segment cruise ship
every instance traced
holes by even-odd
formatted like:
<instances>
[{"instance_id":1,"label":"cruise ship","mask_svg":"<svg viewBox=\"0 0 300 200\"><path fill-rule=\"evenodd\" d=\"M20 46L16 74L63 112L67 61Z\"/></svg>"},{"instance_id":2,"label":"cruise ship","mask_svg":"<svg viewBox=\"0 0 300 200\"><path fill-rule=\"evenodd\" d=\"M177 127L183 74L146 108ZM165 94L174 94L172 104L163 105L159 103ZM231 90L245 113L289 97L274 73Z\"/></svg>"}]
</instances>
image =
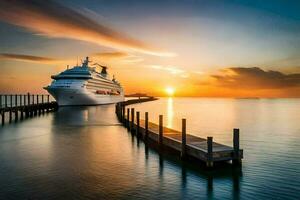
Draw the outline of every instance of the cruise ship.
<instances>
[{"instance_id":1,"label":"cruise ship","mask_svg":"<svg viewBox=\"0 0 300 200\"><path fill-rule=\"evenodd\" d=\"M110 79L107 72L107 67L100 65L96 63L92 66L97 65L102 68L101 72L97 72L97 67L89 67L89 57L86 57L81 66L75 66L60 73L56 75L50 76L53 80L50 86L44 87L55 99L60 106L79 105L90 105L109 104L124 101L124 92L120 84L114 77Z\"/></svg>"}]
</instances>

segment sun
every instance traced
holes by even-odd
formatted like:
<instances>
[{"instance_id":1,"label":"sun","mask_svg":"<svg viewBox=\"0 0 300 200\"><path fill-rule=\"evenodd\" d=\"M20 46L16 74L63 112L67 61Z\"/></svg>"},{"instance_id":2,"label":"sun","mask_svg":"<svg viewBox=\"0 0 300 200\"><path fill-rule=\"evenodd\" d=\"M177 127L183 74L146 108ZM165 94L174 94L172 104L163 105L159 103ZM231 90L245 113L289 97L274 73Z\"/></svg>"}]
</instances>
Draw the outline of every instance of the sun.
<instances>
[{"instance_id":1,"label":"sun","mask_svg":"<svg viewBox=\"0 0 300 200\"><path fill-rule=\"evenodd\" d=\"M166 86L165 91L168 96L173 96L175 92L175 89L172 87L167 87Z\"/></svg>"}]
</instances>

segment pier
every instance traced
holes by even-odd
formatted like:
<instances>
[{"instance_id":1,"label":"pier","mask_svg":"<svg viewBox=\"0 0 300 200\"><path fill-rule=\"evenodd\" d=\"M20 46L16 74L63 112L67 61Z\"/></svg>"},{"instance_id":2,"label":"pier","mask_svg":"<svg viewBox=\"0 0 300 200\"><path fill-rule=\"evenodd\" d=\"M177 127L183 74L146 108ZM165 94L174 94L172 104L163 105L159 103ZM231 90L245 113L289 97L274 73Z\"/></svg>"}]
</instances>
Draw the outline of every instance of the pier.
<instances>
[{"instance_id":1,"label":"pier","mask_svg":"<svg viewBox=\"0 0 300 200\"><path fill-rule=\"evenodd\" d=\"M11 94L7 95L5 94L1 94L0 97L0 109L1 121L2 127L5 123L6 114L7 116L8 114L8 123L12 123L12 121L17 122L17 121L43 114L47 112L49 112L57 110L58 106L56 102L50 102L50 97L49 95L29 94L29 93L24 95L18 94L13 95Z\"/></svg>"},{"instance_id":2,"label":"pier","mask_svg":"<svg viewBox=\"0 0 300 200\"><path fill-rule=\"evenodd\" d=\"M163 115L158 115L159 124L149 122L149 113L147 112L143 113L143 119L141 119L142 113L141 113L133 108L125 107L132 104L146 102L146 100L140 101L139 99L135 99L116 104L116 113L119 120L130 132L146 142L152 142L157 146L159 150L168 149L175 151L183 160L196 160L205 163L207 168L212 168L215 164L223 162L230 162L234 165L241 165L243 156L243 151L240 147L239 142L239 136L240 132L239 129L233 129L232 138L233 136L233 143L232 147L222 144L213 141L213 137L202 138L186 133L186 119L182 119L182 130L180 131L168 128L163 126ZM150 101L149 97L147 101Z\"/></svg>"}]
</instances>

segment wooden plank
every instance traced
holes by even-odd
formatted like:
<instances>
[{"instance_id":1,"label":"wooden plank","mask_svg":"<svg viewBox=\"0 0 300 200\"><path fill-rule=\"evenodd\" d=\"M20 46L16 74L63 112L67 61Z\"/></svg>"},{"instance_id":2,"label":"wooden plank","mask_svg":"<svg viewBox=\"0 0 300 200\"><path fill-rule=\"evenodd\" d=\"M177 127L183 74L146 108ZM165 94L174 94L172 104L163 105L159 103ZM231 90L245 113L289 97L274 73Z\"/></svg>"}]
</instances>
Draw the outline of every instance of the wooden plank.
<instances>
[{"instance_id":1,"label":"wooden plank","mask_svg":"<svg viewBox=\"0 0 300 200\"><path fill-rule=\"evenodd\" d=\"M209 159L211 159L209 163L207 163L208 167L213 167L213 162L220 161L227 161L239 158L239 160L241 159L243 154L243 150L238 149L239 155L234 154L234 148L232 147L215 142L212 142L212 157L208 159L208 148L207 143L208 145L207 139L201 138L190 134L186 134L186 154L195 158L206 162ZM182 151L182 135L179 131L165 127L163 127L163 145L174 149L180 152ZM159 125L148 121L148 137L159 144L159 132L160 130ZM146 120L140 119L139 125L141 134L145 134L146 130L145 121ZM237 139L237 136L235 136L235 143ZM128 119L126 115L124 119ZM126 120L125 124L129 122ZM137 125L133 122L134 126Z\"/></svg>"}]
</instances>

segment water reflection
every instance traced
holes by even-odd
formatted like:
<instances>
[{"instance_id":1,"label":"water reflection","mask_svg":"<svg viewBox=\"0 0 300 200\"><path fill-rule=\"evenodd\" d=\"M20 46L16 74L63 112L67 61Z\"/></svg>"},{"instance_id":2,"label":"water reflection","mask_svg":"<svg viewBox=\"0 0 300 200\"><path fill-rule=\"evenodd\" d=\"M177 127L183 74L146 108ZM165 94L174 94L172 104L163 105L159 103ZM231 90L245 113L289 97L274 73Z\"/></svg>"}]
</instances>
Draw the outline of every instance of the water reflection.
<instances>
[{"instance_id":1,"label":"water reflection","mask_svg":"<svg viewBox=\"0 0 300 200\"><path fill-rule=\"evenodd\" d=\"M203 182L206 186L206 197L209 199L214 199L217 195L218 191L220 187L220 182L225 186L230 187L231 194L230 195L230 199L240 199L240 185L242 174L242 167L232 167L232 165L228 163L223 165L219 165L217 169L212 170L208 170L200 164L195 163L191 163L187 161L182 161L174 154L170 154L166 152L158 152L159 148L157 147L154 149L148 147L147 143L141 143L143 144L135 147L144 148L145 156L145 163L147 167L151 167L151 157L158 157L158 169L159 181L162 186L164 182L168 182L168 176L170 172L170 167L172 172L178 176L181 169L181 179L180 184L181 196L184 200L188 194L189 195L188 191L190 190L191 184L194 186L200 183L197 181ZM201 188L204 186L202 184Z\"/></svg>"},{"instance_id":2,"label":"water reflection","mask_svg":"<svg viewBox=\"0 0 300 200\"><path fill-rule=\"evenodd\" d=\"M191 199L195 198L208 199L225 195L223 199L230 199L239 197L240 173L224 166L224 170L213 171L208 173L199 166L183 162L176 156L160 153L142 141L137 139L135 135L129 134L125 128L119 125L114 113L113 106L60 108L58 112L50 114L44 118L35 118L17 126L7 126L0 130L2 135L15 135L14 141L6 142L0 139L0 161L5 164L0 165L0 199L8 199L4 196L14 195L21 199L58 199L63 196L67 199L116 199L122 199L129 197L136 199L168 199L180 197L184 199ZM43 140L39 137L33 137L25 140L20 137L18 141L18 134L34 130L46 134Z\"/></svg>"},{"instance_id":3,"label":"water reflection","mask_svg":"<svg viewBox=\"0 0 300 200\"><path fill-rule=\"evenodd\" d=\"M173 98L171 97L169 97L167 103L167 127L172 128L173 126L173 116L174 114L173 111L174 113L173 108Z\"/></svg>"},{"instance_id":4,"label":"water reflection","mask_svg":"<svg viewBox=\"0 0 300 200\"><path fill-rule=\"evenodd\" d=\"M128 184L129 179L121 178L125 174L130 177L143 174L150 170L150 177L154 177L156 172L158 176L157 184L160 189L169 184L177 185L180 189L180 197L185 198L188 194L191 187L196 190L206 185L206 196L208 199L215 198L219 186L218 182L226 182L227 187L230 187L229 191L232 191L231 199L239 199L239 191L240 185L241 169L232 169L230 165L225 165L224 168L209 172L201 167L196 165L191 165L178 159L177 156L163 153L158 153L157 149L151 148L151 145L146 143L138 138L133 134L129 134L124 127L123 131L111 133L109 143L104 145L102 141L106 138L99 139L96 135L89 139L97 140L97 147L94 148L99 153L95 154L102 167L94 163L94 158L91 157L91 149L89 145L96 142L86 142L88 138L81 138L85 140L76 145L82 152L76 151L76 162L84 162L88 164L83 170L91 171L90 167L96 171L91 173L99 173L100 176L108 176L125 187L137 187L136 185ZM89 125L98 126L117 124L115 120L110 113L112 110L108 107L77 107L76 109L66 108L62 108L54 115L53 122L53 132L62 132L61 126L57 127L57 125L77 125L82 124L82 130L74 130L71 132L84 133L88 133L85 127ZM168 126L172 126L173 108L173 98L168 98ZM122 146L120 146L120 136L129 138L129 147L126 143L122 138ZM175 188L169 191L171 197L175 192ZM138 180L143 182L148 180L142 177ZM114 162L118 167L112 167ZM159 196L154 196L154 199L159 199ZM102 172L106 174L105 175L100 171L102 169L106 169ZM57 149L56 154L61 153ZM117 173L121 177L115 177ZM117 150L120 148L124 149L121 151ZM142 165L140 169L136 167ZM141 150L145 152L140 154ZM126 193L125 190L120 193ZM102 117L107 115L107 118Z\"/></svg>"}]
</instances>

